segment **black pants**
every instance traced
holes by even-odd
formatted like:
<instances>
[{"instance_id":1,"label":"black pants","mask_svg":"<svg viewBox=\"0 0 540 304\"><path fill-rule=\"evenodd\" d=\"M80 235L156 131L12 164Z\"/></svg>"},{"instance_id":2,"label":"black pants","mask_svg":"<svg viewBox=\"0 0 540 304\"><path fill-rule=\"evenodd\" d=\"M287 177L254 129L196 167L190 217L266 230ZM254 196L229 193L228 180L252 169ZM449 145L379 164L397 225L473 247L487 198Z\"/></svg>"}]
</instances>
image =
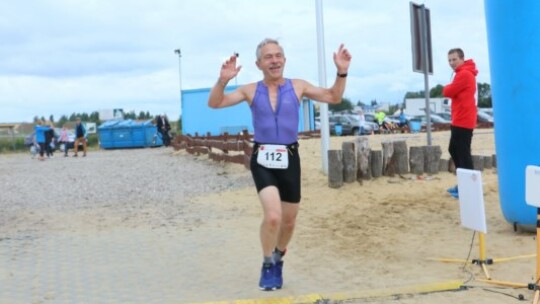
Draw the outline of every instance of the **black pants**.
<instances>
[{"instance_id":1,"label":"black pants","mask_svg":"<svg viewBox=\"0 0 540 304\"><path fill-rule=\"evenodd\" d=\"M473 129L462 128L462 127L451 126L451 134L449 146L448 150L451 156L456 168L470 169L474 169L473 163L471 152L471 145L473 133Z\"/></svg>"},{"instance_id":2,"label":"black pants","mask_svg":"<svg viewBox=\"0 0 540 304\"><path fill-rule=\"evenodd\" d=\"M46 150L46 143L38 143L40 148L39 153L41 157L43 157Z\"/></svg>"},{"instance_id":3,"label":"black pants","mask_svg":"<svg viewBox=\"0 0 540 304\"><path fill-rule=\"evenodd\" d=\"M162 136L162 139L164 146L168 147L170 145L171 139L169 135L168 131L162 130L160 132Z\"/></svg>"}]
</instances>

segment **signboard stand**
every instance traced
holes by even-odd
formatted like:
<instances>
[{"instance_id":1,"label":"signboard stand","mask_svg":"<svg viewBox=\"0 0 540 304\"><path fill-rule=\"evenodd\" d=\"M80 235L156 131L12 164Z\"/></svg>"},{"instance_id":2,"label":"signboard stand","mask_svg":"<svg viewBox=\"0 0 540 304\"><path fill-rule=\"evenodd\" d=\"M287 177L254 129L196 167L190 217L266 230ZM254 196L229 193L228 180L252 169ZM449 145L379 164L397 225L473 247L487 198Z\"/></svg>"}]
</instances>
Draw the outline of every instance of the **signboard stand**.
<instances>
[{"instance_id":1,"label":"signboard stand","mask_svg":"<svg viewBox=\"0 0 540 304\"><path fill-rule=\"evenodd\" d=\"M536 239L537 243L536 268L536 278L535 282L527 285L528 289L535 291L534 295L533 304L537 304L540 303L540 287L539 283L540 279L540 239L539 241L540 233L540 167L536 166L526 166L526 200L527 204L537 208L537 217L536 232L537 234Z\"/></svg>"},{"instance_id":2,"label":"signboard stand","mask_svg":"<svg viewBox=\"0 0 540 304\"><path fill-rule=\"evenodd\" d=\"M478 280L484 282L504 286L519 288L527 287L527 284L522 284L510 282L492 280L488 270L486 266L495 263L509 261L517 259L533 257L535 255L527 255L496 259L486 258L485 234L487 233L482 184L481 171L458 168L456 171L458 179L460 209L460 213L462 226L473 230L479 233L479 259L472 259L472 263L480 266L485 274L486 280ZM451 263L467 263L467 260L459 259L442 259L439 258L430 260Z\"/></svg>"}]
</instances>

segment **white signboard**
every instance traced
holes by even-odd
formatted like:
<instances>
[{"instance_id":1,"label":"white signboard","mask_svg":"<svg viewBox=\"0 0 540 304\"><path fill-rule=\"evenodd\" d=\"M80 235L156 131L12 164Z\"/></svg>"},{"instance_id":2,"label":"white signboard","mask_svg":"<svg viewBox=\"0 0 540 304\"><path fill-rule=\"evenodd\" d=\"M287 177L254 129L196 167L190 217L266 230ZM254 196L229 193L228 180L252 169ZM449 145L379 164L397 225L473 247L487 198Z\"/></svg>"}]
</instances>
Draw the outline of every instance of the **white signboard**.
<instances>
[{"instance_id":1,"label":"white signboard","mask_svg":"<svg viewBox=\"0 0 540 304\"><path fill-rule=\"evenodd\" d=\"M525 191L526 197L525 199L527 204L536 207L540 208L540 166L530 166L532 165L526 167L526 187Z\"/></svg>"},{"instance_id":2,"label":"white signboard","mask_svg":"<svg viewBox=\"0 0 540 304\"><path fill-rule=\"evenodd\" d=\"M485 213L483 193L483 188L481 171L458 168L457 171L458 184L460 208L461 222L464 227L480 232L487 233L486 218Z\"/></svg>"},{"instance_id":3,"label":"white signboard","mask_svg":"<svg viewBox=\"0 0 540 304\"><path fill-rule=\"evenodd\" d=\"M89 134L95 134L97 130L96 123L92 122L86 122L84 123L86 131Z\"/></svg>"}]
</instances>

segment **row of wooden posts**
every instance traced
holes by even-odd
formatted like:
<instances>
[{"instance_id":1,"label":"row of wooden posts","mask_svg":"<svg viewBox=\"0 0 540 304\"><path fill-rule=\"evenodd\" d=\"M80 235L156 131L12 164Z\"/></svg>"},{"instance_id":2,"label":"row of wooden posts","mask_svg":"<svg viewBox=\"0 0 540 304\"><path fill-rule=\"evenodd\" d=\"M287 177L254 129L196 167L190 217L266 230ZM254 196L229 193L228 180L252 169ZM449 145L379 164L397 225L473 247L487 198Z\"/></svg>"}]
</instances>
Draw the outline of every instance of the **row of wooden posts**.
<instances>
[{"instance_id":1,"label":"row of wooden posts","mask_svg":"<svg viewBox=\"0 0 540 304\"><path fill-rule=\"evenodd\" d=\"M411 146L408 150L406 140L387 141L382 143L382 150L371 150L369 144L369 137L356 137L354 141L342 142L342 150L328 150L328 175L329 187L334 188L340 188L345 183L351 183L357 181L368 180L382 176L390 176L408 174L422 175L427 174L431 175L441 172L453 172L455 168L452 160L441 159L442 151L440 146ZM490 169L496 166L496 159L495 155L489 156L473 155L473 164L475 170L479 170Z\"/></svg>"}]
</instances>

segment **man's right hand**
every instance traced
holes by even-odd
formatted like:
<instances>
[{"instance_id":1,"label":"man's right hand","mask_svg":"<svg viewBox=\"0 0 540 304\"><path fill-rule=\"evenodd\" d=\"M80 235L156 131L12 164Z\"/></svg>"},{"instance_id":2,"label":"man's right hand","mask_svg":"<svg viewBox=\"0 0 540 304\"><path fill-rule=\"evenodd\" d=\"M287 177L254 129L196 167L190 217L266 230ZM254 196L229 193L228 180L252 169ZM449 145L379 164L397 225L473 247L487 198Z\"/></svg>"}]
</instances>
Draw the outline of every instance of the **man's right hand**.
<instances>
[{"instance_id":1,"label":"man's right hand","mask_svg":"<svg viewBox=\"0 0 540 304\"><path fill-rule=\"evenodd\" d=\"M242 66L236 66L236 62L237 58L235 54L223 63L221 69L219 78L219 82L223 84L224 86L229 81L235 77L236 77L240 70Z\"/></svg>"}]
</instances>

